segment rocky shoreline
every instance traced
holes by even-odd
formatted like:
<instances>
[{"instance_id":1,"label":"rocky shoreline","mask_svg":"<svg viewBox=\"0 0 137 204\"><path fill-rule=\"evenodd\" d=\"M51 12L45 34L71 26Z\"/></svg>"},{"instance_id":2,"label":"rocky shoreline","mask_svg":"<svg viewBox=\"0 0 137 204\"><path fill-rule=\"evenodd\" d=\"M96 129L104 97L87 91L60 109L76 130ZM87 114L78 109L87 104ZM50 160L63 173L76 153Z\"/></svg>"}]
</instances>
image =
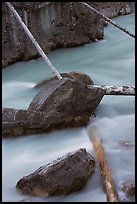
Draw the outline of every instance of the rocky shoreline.
<instances>
[{"instance_id":1,"label":"rocky shoreline","mask_svg":"<svg viewBox=\"0 0 137 204\"><path fill-rule=\"evenodd\" d=\"M72 3L68 2L12 2L15 8L18 12L22 18L25 23L38 41L45 53L48 53L53 50L58 48L69 47L74 47L82 45L86 43L90 43L103 38L104 36L104 26L107 23L101 18L95 14L90 12L87 8L77 2ZM26 35L17 21L14 17L10 12L5 3L3 1L2 6L2 67L6 67L7 65L12 64L18 61L28 60L33 59L39 57L37 51ZM113 18L120 15L125 15L131 13L134 9L134 2L87 2L92 6L108 17Z\"/></svg>"}]
</instances>

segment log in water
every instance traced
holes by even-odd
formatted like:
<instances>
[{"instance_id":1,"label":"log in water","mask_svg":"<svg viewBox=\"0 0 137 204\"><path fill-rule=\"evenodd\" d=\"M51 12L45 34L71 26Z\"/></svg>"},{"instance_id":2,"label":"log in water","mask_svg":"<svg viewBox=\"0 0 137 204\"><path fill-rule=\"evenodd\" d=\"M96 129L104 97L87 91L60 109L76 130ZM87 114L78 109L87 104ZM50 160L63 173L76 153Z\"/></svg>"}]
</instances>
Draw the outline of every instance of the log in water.
<instances>
[{"instance_id":1,"label":"log in water","mask_svg":"<svg viewBox=\"0 0 137 204\"><path fill-rule=\"evenodd\" d=\"M95 89L100 89L104 90L104 94L107 95L123 95L128 96L132 95L130 96L135 96L135 87L133 86L103 86L95 85L91 85L87 87L90 87L88 88Z\"/></svg>"}]
</instances>

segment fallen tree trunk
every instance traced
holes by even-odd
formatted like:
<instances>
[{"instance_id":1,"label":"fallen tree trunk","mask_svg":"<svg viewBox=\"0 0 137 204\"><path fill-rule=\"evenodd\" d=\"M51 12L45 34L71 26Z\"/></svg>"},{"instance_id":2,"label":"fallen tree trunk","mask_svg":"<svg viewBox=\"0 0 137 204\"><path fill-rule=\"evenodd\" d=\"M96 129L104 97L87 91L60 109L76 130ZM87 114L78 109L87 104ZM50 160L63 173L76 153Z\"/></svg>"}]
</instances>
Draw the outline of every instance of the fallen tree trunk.
<instances>
[{"instance_id":1,"label":"fallen tree trunk","mask_svg":"<svg viewBox=\"0 0 137 204\"><path fill-rule=\"evenodd\" d=\"M89 88L94 89L99 89L97 88L105 90L104 91L104 95L129 95L134 96L135 94L135 87L133 86L104 86L92 85L88 85Z\"/></svg>"},{"instance_id":2,"label":"fallen tree trunk","mask_svg":"<svg viewBox=\"0 0 137 204\"><path fill-rule=\"evenodd\" d=\"M99 15L104 19L119 29L123 31L132 37L135 38L135 35L134 34L130 32L126 29L117 24L113 21L107 17L105 16L101 13L92 7L88 4L84 2L78 2L86 6L93 12Z\"/></svg>"},{"instance_id":3,"label":"fallen tree trunk","mask_svg":"<svg viewBox=\"0 0 137 204\"><path fill-rule=\"evenodd\" d=\"M96 131L93 127L92 132L90 135L90 138L94 146L99 162L101 175L103 180L103 187L107 197L107 201L110 202L120 202L118 196L118 192L117 194L116 187L114 181L112 177L111 171L109 167L108 162L106 158L105 153L103 147L101 143L101 139L97 136Z\"/></svg>"}]
</instances>

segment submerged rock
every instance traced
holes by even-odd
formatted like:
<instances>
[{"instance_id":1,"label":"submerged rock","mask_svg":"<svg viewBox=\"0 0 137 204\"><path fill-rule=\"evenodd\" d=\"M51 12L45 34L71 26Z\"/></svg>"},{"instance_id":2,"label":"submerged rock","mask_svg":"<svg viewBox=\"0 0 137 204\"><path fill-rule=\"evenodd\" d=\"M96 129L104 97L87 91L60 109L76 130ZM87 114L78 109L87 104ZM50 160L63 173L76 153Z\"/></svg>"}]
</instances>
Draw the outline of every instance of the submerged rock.
<instances>
[{"instance_id":1,"label":"submerged rock","mask_svg":"<svg viewBox=\"0 0 137 204\"><path fill-rule=\"evenodd\" d=\"M90 115L81 114L80 116L74 117L72 115L68 115L68 117L62 113L48 114L44 112L40 111L35 111L19 110L15 109L10 110L9 114L8 115L9 108L5 108L3 109L2 124L2 136L7 137L11 136L10 137L23 135L34 134L38 133L49 132L53 130L60 129L68 127L79 127L87 124L91 115L89 114ZM12 112L16 112L15 111L17 112L13 115L12 116Z\"/></svg>"},{"instance_id":2,"label":"submerged rock","mask_svg":"<svg viewBox=\"0 0 137 204\"><path fill-rule=\"evenodd\" d=\"M135 141L123 140L122 140L118 143L123 147L134 147L135 145Z\"/></svg>"},{"instance_id":3,"label":"submerged rock","mask_svg":"<svg viewBox=\"0 0 137 204\"><path fill-rule=\"evenodd\" d=\"M82 148L74 152L71 152L64 156L46 165L41 167L32 173L26 176L25 176L18 181L16 187L22 191L23 193L38 196L60 195L65 195L77 191L81 189L85 186L87 182L94 172L95 168L95 161L93 157L87 152L85 148Z\"/></svg>"},{"instance_id":4,"label":"submerged rock","mask_svg":"<svg viewBox=\"0 0 137 204\"><path fill-rule=\"evenodd\" d=\"M31 199L25 199L20 201L18 202L32 202Z\"/></svg>"}]
</instances>

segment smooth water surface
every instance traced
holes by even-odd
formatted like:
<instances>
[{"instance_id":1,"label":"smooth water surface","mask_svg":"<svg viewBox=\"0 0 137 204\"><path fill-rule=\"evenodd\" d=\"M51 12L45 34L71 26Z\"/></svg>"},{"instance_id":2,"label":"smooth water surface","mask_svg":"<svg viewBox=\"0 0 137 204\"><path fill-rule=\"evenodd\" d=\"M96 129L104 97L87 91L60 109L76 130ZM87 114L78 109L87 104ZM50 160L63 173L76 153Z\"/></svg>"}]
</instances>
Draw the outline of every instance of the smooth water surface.
<instances>
[{"instance_id":1,"label":"smooth water surface","mask_svg":"<svg viewBox=\"0 0 137 204\"><path fill-rule=\"evenodd\" d=\"M39 134L27 136L23 136L18 138L2 139L2 196L3 202L17 202L29 197L18 192L15 187L18 180L22 177L31 173L41 166L46 164L63 155L71 151L77 150L79 148L84 147L97 159L94 149L88 135L92 137L93 129L96 129L97 133L102 139L102 143L105 149L106 154L119 195L120 199L124 199L124 195L121 189L122 183L129 180L134 182L135 172L135 148L134 144L135 140L135 100L134 96L104 96L96 111L96 116L92 122L86 127L70 129L66 129L45 134ZM111 25L105 27L105 35L104 39L94 43L75 48L61 49L49 53L48 56L53 64L60 73L72 71L80 71L90 75L95 85L127 85L131 86L135 84L135 39L129 36ZM51 77L51 71L41 57L39 59L26 62L20 62L3 69L2 74L2 107L26 109L34 96L38 90L33 89L35 84L47 78ZM42 198L30 197L32 202L40 201L44 202L48 201L61 202L106 202L106 196L102 189L102 183L98 163L96 163L96 169L95 173L84 188L80 191L66 196L61 196L46 198ZM133 12L132 14L115 18L115 22L126 28L131 32L135 33L135 16ZM122 145L125 141L130 145Z\"/></svg>"}]
</instances>

